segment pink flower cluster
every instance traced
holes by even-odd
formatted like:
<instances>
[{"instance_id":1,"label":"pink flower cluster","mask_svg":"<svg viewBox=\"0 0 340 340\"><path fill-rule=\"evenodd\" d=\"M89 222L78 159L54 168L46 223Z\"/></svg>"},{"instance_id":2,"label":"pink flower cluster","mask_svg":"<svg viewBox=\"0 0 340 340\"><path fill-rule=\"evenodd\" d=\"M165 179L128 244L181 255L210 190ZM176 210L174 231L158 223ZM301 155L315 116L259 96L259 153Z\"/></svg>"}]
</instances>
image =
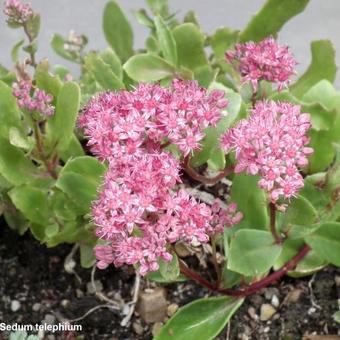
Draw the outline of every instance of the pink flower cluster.
<instances>
[{"instance_id":1,"label":"pink flower cluster","mask_svg":"<svg viewBox=\"0 0 340 340\"><path fill-rule=\"evenodd\" d=\"M269 37L258 43L256 43L251 41L244 44L235 44L235 51L230 51L226 52L226 59L231 63L235 65L242 77L242 81L245 82L250 81L253 87L254 91L256 91L260 80L264 80L278 83L279 90L281 89L289 83L289 77L295 73L294 68L297 63L294 57L289 51L288 46L281 46L271 37Z\"/></svg>"},{"instance_id":2,"label":"pink flower cluster","mask_svg":"<svg viewBox=\"0 0 340 340\"><path fill-rule=\"evenodd\" d=\"M53 96L38 88L34 88L31 81L27 80L22 80L18 83L14 83L13 88L13 94L17 99L18 104L20 108L32 113L33 112L38 112L46 116L52 116L54 113L54 107L50 104L53 100Z\"/></svg>"},{"instance_id":3,"label":"pink flower cluster","mask_svg":"<svg viewBox=\"0 0 340 340\"><path fill-rule=\"evenodd\" d=\"M133 92L104 93L91 100L79 122L89 139L89 144L93 152L102 160L108 161L109 167L98 199L93 205L92 213L94 221L97 226L97 236L107 241L109 245L97 246L95 250L99 268L105 268L112 262L117 266L124 264L138 264L140 273L144 275L150 271L157 271L159 257L169 262L172 258L168 244L182 240L188 242L207 242L211 234L221 232L224 226L231 226L239 222L242 217L236 210L236 205L231 205L225 210L221 210L218 202L212 207L197 201L183 189L178 190L177 185L180 181L180 163L170 152L162 150L161 144L165 139L177 145L185 156L197 147L204 135L202 131L210 124L216 124L220 116L219 108L226 106L222 93L216 91L209 95L194 82L186 82L175 80L169 88L163 88L158 85L139 85Z\"/></svg>"},{"instance_id":4,"label":"pink flower cluster","mask_svg":"<svg viewBox=\"0 0 340 340\"><path fill-rule=\"evenodd\" d=\"M203 130L210 125L214 127L221 117L221 108L226 107L227 103L223 91L214 90L209 95L206 89L200 87L196 81L186 82L179 80L174 80L169 88L164 88L156 84L141 84L133 92L125 91L118 93L104 93L90 103L87 109L87 114L80 118L80 125L85 126L85 134L89 136L93 152L102 160L117 156L120 152L133 153L147 141L157 143L161 143L166 137L172 144L176 144L185 156L200 146L199 142L204 136ZM92 117L96 115L96 121Z\"/></svg>"},{"instance_id":5,"label":"pink flower cluster","mask_svg":"<svg viewBox=\"0 0 340 340\"><path fill-rule=\"evenodd\" d=\"M33 13L32 9L30 4L24 4L19 1L21 0L6 0L4 4L4 8L3 12L7 17L7 22L10 24L22 25L25 24L28 19Z\"/></svg>"},{"instance_id":6,"label":"pink flower cluster","mask_svg":"<svg viewBox=\"0 0 340 340\"><path fill-rule=\"evenodd\" d=\"M309 138L306 134L311 127L310 114L300 112L300 106L284 102L264 101L260 101L255 106L250 117L239 122L237 126L231 129L222 136L221 144L225 151L236 150L236 154L237 164L234 172L239 173L245 171L249 174L254 175L258 174L262 177L259 182L259 186L269 192L271 201L275 202L282 196L287 199L297 194L300 188L304 186L303 178L299 172L299 167L305 167L308 163L307 156L313 153L313 149L305 146L309 143Z\"/></svg>"}]
</instances>

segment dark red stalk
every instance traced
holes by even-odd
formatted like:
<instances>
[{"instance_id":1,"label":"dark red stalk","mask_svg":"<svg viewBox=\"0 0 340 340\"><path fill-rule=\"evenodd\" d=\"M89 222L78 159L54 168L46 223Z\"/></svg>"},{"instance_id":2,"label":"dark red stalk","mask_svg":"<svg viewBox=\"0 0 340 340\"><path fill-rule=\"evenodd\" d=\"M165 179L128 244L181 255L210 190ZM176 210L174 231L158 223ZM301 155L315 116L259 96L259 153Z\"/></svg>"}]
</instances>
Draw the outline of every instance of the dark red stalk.
<instances>
[{"instance_id":1,"label":"dark red stalk","mask_svg":"<svg viewBox=\"0 0 340 340\"><path fill-rule=\"evenodd\" d=\"M247 296L252 294L261 289L266 287L276 281L282 278L288 271L293 270L300 261L307 255L311 248L307 245L305 245L300 249L299 253L286 263L282 268L277 271L258 281L248 286L243 289L238 290L226 289L221 289L220 292L227 295L238 296Z\"/></svg>"}]
</instances>

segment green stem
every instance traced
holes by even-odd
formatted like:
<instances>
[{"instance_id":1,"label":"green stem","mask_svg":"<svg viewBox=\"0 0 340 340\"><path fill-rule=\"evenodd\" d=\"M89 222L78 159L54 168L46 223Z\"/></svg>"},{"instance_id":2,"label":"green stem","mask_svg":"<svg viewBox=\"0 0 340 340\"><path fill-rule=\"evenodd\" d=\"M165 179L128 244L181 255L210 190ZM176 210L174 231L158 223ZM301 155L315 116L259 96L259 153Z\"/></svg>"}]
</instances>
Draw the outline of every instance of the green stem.
<instances>
[{"instance_id":1,"label":"green stem","mask_svg":"<svg viewBox=\"0 0 340 340\"><path fill-rule=\"evenodd\" d=\"M274 203L270 202L269 204L270 216L270 224L271 232L275 241L276 244L281 244L282 242L282 240L276 229L276 208Z\"/></svg>"}]
</instances>

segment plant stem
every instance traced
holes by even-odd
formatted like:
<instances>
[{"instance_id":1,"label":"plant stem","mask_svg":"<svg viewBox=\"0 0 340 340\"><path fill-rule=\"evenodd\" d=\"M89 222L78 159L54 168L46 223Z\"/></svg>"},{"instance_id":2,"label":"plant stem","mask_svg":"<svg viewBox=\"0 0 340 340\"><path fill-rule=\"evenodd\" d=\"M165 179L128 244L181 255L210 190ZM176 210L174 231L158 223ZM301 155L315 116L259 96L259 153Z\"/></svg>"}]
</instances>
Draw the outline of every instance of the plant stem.
<instances>
[{"instance_id":1,"label":"plant stem","mask_svg":"<svg viewBox=\"0 0 340 340\"><path fill-rule=\"evenodd\" d=\"M179 259L179 265L181 273L190 279L209 289L209 290L216 291L216 285L213 284L204 278L199 274L188 267L183 260Z\"/></svg>"},{"instance_id":2,"label":"plant stem","mask_svg":"<svg viewBox=\"0 0 340 340\"><path fill-rule=\"evenodd\" d=\"M217 278L216 286L218 290L219 289L221 281L221 270L217 260L216 242L216 241L213 237L211 241L212 249L212 259L216 274Z\"/></svg>"},{"instance_id":3,"label":"plant stem","mask_svg":"<svg viewBox=\"0 0 340 340\"><path fill-rule=\"evenodd\" d=\"M271 232L275 241L276 244L280 244L282 241L282 240L276 229L276 208L274 203L270 202L269 204L270 216L270 224Z\"/></svg>"},{"instance_id":4,"label":"plant stem","mask_svg":"<svg viewBox=\"0 0 340 340\"><path fill-rule=\"evenodd\" d=\"M34 40L28 30L27 27L26 23L24 23L23 26L24 31L29 41L29 44L31 44L35 41ZM29 51L30 59L30 63L34 68L38 65L37 64L35 60L35 54L32 50L30 53Z\"/></svg>"},{"instance_id":5,"label":"plant stem","mask_svg":"<svg viewBox=\"0 0 340 340\"><path fill-rule=\"evenodd\" d=\"M255 91L253 90L252 96L251 98L252 108L254 108L256 103L257 91Z\"/></svg>"},{"instance_id":6,"label":"plant stem","mask_svg":"<svg viewBox=\"0 0 340 340\"><path fill-rule=\"evenodd\" d=\"M209 178L199 174L191 167L190 163L190 159L189 157L185 157L183 163L185 172L193 179L200 182L204 184L208 184L213 185L215 184L228 175L232 173L234 169L233 167L227 168L226 168L217 175L215 177Z\"/></svg>"},{"instance_id":7,"label":"plant stem","mask_svg":"<svg viewBox=\"0 0 340 340\"><path fill-rule=\"evenodd\" d=\"M33 121L33 128L34 134L36 141L38 154L40 159L44 164L48 172L51 176L52 178L56 179L58 178L57 174L54 169L54 165L49 163L49 162L44 153L44 149L43 144L41 137L40 131L39 124L37 121Z\"/></svg>"},{"instance_id":8,"label":"plant stem","mask_svg":"<svg viewBox=\"0 0 340 340\"><path fill-rule=\"evenodd\" d=\"M311 248L307 245L304 245L300 250L297 255L287 262L282 268L277 271L258 281L242 289L237 290L229 289L221 289L220 292L227 295L236 296L248 296L254 293L259 290L264 288L276 281L282 278L288 271L293 270L300 261L307 255Z\"/></svg>"}]
</instances>

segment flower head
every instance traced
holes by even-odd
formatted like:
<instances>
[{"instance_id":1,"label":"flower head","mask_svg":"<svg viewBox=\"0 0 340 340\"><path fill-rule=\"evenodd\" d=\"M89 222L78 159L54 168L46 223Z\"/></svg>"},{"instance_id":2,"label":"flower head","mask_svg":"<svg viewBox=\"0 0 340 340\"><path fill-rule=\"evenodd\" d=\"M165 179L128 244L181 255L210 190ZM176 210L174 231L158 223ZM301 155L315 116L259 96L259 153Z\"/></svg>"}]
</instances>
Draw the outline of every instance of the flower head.
<instances>
[{"instance_id":1,"label":"flower head","mask_svg":"<svg viewBox=\"0 0 340 340\"><path fill-rule=\"evenodd\" d=\"M30 80L22 80L18 83L13 83L13 94L17 99L18 104L21 109L25 109L29 112L38 112L45 116L52 116L54 113L54 107L50 104L53 100L53 96L38 88L34 88Z\"/></svg>"},{"instance_id":2,"label":"flower head","mask_svg":"<svg viewBox=\"0 0 340 340\"><path fill-rule=\"evenodd\" d=\"M271 37L269 37L258 43L256 43L251 41L243 44L235 44L235 51L226 51L226 59L231 63L233 63L241 74L243 83L244 82L250 81L255 91L257 90L258 82L261 80L265 80L278 83L279 90L289 83L289 78L295 73L294 68L297 63L287 46L281 46Z\"/></svg>"},{"instance_id":3,"label":"flower head","mask_svg":"<svg viewBox=\"0 0 340 340\"><path fill-rule=\"evenodd\" d=\"M199 142L204 136L203 130L209 125L216 125L221 115L220 109L225 107L227 103L222 92L214 91L209 94L195 82L187 82L175 80L168 89L157 85L145 84L139 85L133 92L123 91L116 93L104 93L90 101L79 121L89 139L91 150L103 161L107 161L109 165L98 199L93 205L92 212L94 222L98 227L96 231L97 236L108 242L108 246L100 246L95 249L99 268L105 268L111 261L117 266L126 264L139 266L139 271L143 276L150 271L158 270L158 260L170 261L172 257L167 246L180 240L190 243L207 242L212 234L222 232L224 227L237 223L241 217L236 211L236 206L224 211L197 201L184 190L177 190L180 180L180 163L170 152L162 150L161 145L164 140L176 144L185 156L199 147Z\"/></svg>"},{"instance_id":4,"label":"flower head","mask_svg":"<svg viewBox=\"0 0 340 340\"><path fill-rule=\"evenodd\" d=\"M166 138L172 143L177 145L185 156L201 146L199 142L205 137L204 130L210 125L215 126L221 117L221 109L227 105L223 91L212 91L209 95L206 89L200 87L196 81L190 81L174 80L169 88L164 88L156 84L141 84L133 91L122 91L118 93L109 92L101 94L89 102L85 110L84 115L79 118L79 125L84 128L85 134L90 137L89 144L94 152L100 159L105 160L122 153L134 153L137 148L146 143L152 142L158 144Z\"/></svg>"},{"instance_id":5,"label":"flower head","mask_svg":"<svg viewBox=\"0 0 340 340\"><path fill-rule=\"evenodd\" d=\"M20 0L6 0L4 4L4 8L3 12L7 17L7 22L10 24L22 25L25 24L28 19L33 13L32 9L30 4L25 4L20 2Z\"/></svg>"},{"instance_id":6,"label":"flower head","mask_svg":"<svg viewBox=\"0 0 340 340\"><path fill-rule=\"evenodd\" d=\"M313 152L312 148L306 146L309 142L309 138L306 134L311 127L311 123L309 114L300 112L300 106L284 102L278 103L271 101L261 101L256 104L249 119L241 120L236 127L230 129L227 133L222 136L221 144L225 151L229 151L235 148L236 154L237 164L234 171L238 173L244 171L252 175L259 174L261 178L258 185L270 193L271 202L276 202L280 196L287 199L297 194L304 184L302 176L299 172L299 168L308 165L307 157Z\"/></svg>"}]
</instances>

